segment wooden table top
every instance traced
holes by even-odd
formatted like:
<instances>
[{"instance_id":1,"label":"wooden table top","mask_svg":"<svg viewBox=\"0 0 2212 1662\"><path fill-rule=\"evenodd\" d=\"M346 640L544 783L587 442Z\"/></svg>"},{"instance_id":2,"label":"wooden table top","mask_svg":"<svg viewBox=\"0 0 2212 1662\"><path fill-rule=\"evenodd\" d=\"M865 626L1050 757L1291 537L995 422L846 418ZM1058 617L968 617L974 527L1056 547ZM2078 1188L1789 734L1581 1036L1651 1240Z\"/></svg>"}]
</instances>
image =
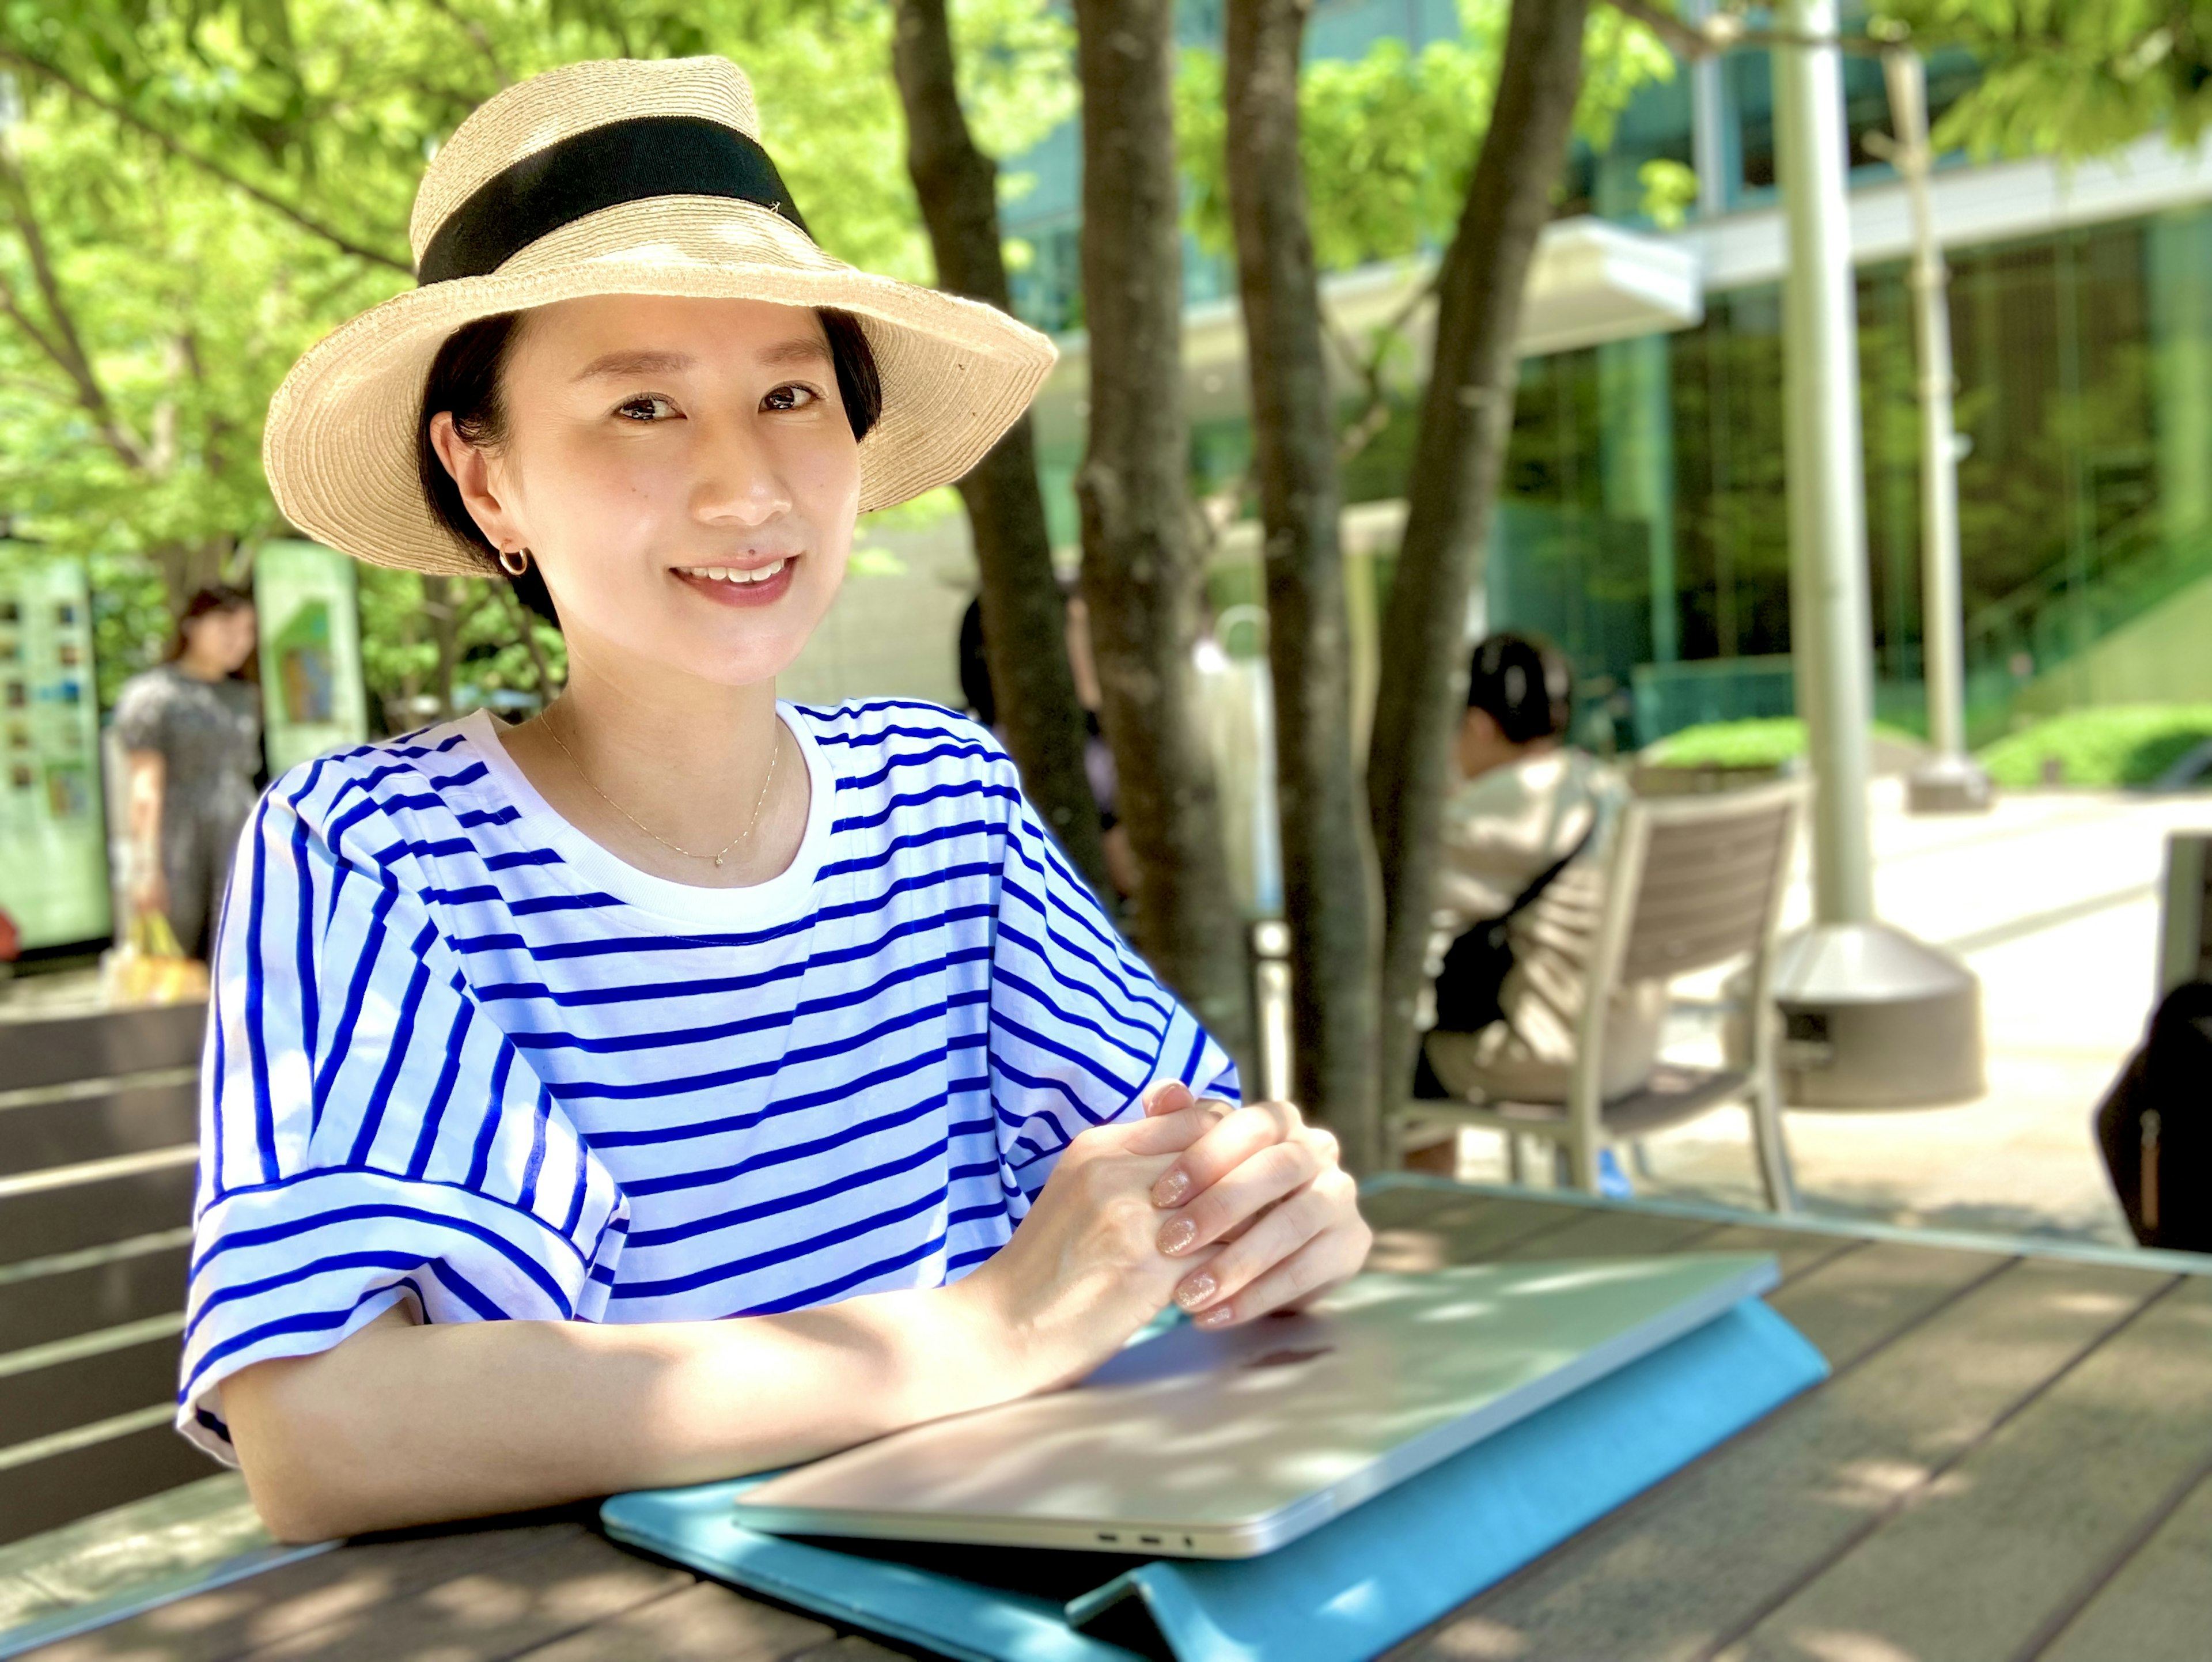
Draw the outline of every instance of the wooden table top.
<instances>
[{"instance_id":1,"label":"wooden table top","mask_svg":"<svg viewBox=\"0 0 2212 1662\"><path fill-rule=\"evenodd\" d=\"M1391 1653L1401 1659L1664 1662L2203 1662L2212 1654L2212 1275L1727 1222L1663 1212L1406 1185L1370 1196L1380 1269L1686 1250L1771 1251L1785 1278L1769 1301L1826 1353L1833 1377L1476 1598ZM577 1514L357 1543L33 1652L40 1662L868 1662L895 1652L617 1547Z\"/></svg>"}]
</instances>

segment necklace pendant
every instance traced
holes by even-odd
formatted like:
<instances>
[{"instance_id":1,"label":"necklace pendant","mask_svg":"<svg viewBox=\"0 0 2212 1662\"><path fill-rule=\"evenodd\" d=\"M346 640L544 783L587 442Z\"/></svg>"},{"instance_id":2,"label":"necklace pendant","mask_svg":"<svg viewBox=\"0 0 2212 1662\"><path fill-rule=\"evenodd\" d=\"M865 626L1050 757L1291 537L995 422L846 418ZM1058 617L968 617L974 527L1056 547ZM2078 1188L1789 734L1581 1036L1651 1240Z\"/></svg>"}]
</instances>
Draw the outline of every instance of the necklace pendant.
<instances>
[{"instance_id":1,"label":"necklace pendant","mask_svg":"<svg viewBox=\"0 0 2212 1662\"><path fill-rule=\"evenodd\" d=\"M714 858L714 865L720 869L724 864L724 855L717 854Z\"/></svg>"}]
</instances>

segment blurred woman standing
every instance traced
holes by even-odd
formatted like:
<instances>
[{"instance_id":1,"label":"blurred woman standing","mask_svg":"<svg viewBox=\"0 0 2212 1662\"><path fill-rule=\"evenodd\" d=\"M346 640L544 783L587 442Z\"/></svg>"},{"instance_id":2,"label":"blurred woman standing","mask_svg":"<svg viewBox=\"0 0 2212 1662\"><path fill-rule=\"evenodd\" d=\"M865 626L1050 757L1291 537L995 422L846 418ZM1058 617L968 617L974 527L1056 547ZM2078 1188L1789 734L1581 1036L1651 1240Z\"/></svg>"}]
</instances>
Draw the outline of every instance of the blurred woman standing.
<instances>
[{"instance_id":1,"label":"blurred woman standing","mask_svg":"<svg viewBox=\"0 0 2212 1662\"><path fill-rule=\"evenodd\" d=\"M134 916L165 916L186 955L207 959L234 849L259 794L256 781L262 766L259 690L239 676L256 649L256 618L251 595L232 587L211 586L194 593L185 607L168 661L125 683L113 719L127 758L130 861L127 890Z\"/></svg>"}]
</instances>

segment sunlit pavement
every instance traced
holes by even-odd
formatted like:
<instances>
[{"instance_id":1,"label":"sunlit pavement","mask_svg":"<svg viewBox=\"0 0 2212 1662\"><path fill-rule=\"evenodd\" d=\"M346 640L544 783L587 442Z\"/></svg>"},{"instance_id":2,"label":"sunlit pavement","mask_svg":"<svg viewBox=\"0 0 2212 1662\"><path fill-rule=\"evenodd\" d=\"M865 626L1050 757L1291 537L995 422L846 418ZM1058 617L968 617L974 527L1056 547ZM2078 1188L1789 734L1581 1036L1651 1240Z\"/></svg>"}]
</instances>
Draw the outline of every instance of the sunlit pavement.
<instances>
[{"instance_id":1,"label":"sunlit pavement","mask_svg":"<svg viewBox=\"0 0 2212 1662\"><path fill-rule=\"evenodd\" d=\"M1915 819L1904 813L1900 781L1875 785L1877 904L1885 920L1960 952L1984 981L1989 1093L1963 1106L1863 1113L1790 1110L1786 1130L1809 1210L1928 1227L2070 1235L2124 1244L2130 1239L2110 1192L2088 1129L2091 1112L2142 1033L2155 996L2160 878L2169 831L2212 828L2212 795L2124 795L2053 791L2007 794L1989 816ZM1631 1173L1639 1194L1759 1205L1745 1117L1725 1110L1648 1141L1649 1172ZM1710 985L1686 981L1679 989L1688 1002L1669 1027L1670 1053L1710 1060L1718 1044ZM1462 1155L1463 1177L1502 1181L1503 1158L1495 1139L1470 1133ZM1802 851L1788 916L1794 923L1810 915Z\"/></svg>"}]
</instances>

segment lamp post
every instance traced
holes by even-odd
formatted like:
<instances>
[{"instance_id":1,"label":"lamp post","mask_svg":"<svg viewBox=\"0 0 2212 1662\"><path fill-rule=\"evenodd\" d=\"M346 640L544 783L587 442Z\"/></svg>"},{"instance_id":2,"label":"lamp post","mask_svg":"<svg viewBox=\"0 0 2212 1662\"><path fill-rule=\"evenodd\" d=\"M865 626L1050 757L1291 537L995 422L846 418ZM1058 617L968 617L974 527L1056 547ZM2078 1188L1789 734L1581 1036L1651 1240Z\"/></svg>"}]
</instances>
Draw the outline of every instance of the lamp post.
<instances>
[{"instance_id":1,"label":"lamp post","mask_svg":"<svg viewBox=\"0 0 2212 1662\"><path fill-rule=\"evenodd\" d=\"M1907 282L1912 296L1920 417L1923 527L1923 659L1931 754L1909 777L1907 805L1915 813L1984 812L1992 806L1990 780L1966 749L1957 490L1958 438L1953 416L1954 374L1948 303L1948 270L1936 237L1929 183L1935 158L1929 134L1924 63L1916 51L1893 45L1881 54L1894 131L1890 141L1875 148L1896 169L1905 184L1913 229L1914 254Z\"/></svg>"},{"instance_id":2,"label":"lamp post","mask_svg":"<svg viewBox=\"0 0 2212 1662\"><path fill-rule=\"evenodd\" d=\"M1957 1101L1981 1094L1984 1080L1978 981L1960 959L1875 919L1869 791L1872 675L1855 290L1845 176L1845 131L1836 0L1786 0L1776 9L1788 43L1774 48L1778 157L1787 223L1788 263L1784 296L1785 451L1791 558L1791 637L1798 709L1805 721L1814 793L1811 817L1814 922L1782 946L1774 994L1786 1026L1781 1071L1787 1099L1802 1106L1890 1107Z\"/></svg>"}]
</instances>

